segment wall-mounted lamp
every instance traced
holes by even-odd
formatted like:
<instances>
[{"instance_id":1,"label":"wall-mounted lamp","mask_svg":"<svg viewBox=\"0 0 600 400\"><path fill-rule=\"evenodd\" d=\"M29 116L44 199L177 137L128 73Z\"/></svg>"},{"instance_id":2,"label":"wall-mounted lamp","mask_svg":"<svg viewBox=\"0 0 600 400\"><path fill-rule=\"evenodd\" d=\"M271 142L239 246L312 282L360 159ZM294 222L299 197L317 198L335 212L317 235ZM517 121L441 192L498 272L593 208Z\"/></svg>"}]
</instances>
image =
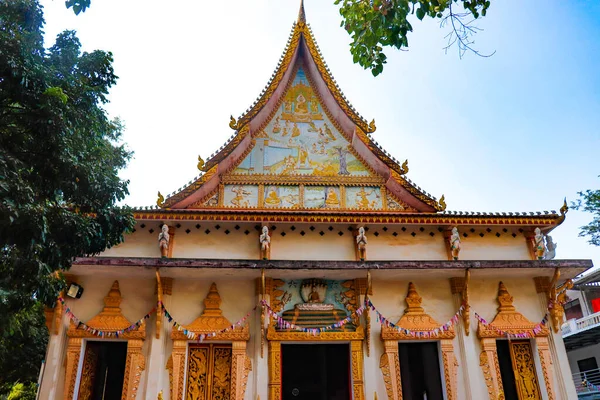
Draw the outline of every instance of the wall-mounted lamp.
<instances>
[{"instance_id":1,"label":"wall-mounted lamp","mask_svg":"<svg viewBox=\"0 0 600 400\"><path fill-rule=\"evenodd\" d=\"M82 295L84 288L79 285L75 283L71 283L68 287L67 293L66 294L68 297L75 298L79 299Z\"/></svg>"}]
</instances>

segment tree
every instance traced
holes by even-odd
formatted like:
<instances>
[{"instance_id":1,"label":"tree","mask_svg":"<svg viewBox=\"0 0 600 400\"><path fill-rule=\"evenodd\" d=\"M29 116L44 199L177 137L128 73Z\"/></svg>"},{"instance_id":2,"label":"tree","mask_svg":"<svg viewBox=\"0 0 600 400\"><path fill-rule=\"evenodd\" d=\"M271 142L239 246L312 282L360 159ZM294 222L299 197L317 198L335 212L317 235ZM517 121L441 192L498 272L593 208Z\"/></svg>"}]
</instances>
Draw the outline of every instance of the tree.
<instances>
[{"instance_id":1,"label":"tree","mask_svg":"<svg viewBox=\"0 0 600 400\"><path fill-rule=\"evenodd\" d=\"M0 337L18 327L18 312L32 307L37 302L53 305L64 284L60 272L68 270L76 257L98 253L122 241L124 232L134 226L131 209L115 205L127 195L127 182L118 178L118 171L124 167L131 155L119 141L123 127L119 121L110 121L102 105L107 103L108 90L117 80L112 67L112 54L104 51L81 52L81 45L74 32L66 31L58 35L56 42L48 51L43 46L43 13L37 0L0 1L0 327Z\"/></svg>"},{"instance_id":2,"label":"tree","mask_svg":"<svg viewBox=\"0 0 600 400\"><path fill-rule=\"evenodd\" d=\"M593 245L600 246L600 190L587 190L584 192L579 192L580 199L571 205L574 209L581 210L592 213L593 217L592 221L587 225L582 227L579 236L584 237L589 235L589 243Z\"/></svg>"},{"instance_id":3,"label":"tree","mask_svg":"<svg viewBox=\"0 0 600 400\"><path fill-rule=\"evenodd\" d=\"M350 47L354 62L371 71L374 76L380 75L387 58L383 51L383 47L393 47L401 50L408 47L408 33L414 29L408 19L410 14L415 14L419 21L427 17L440 20L442 26L450 26L450 32L445 36L448 40L446 50L456 44L461 58L467 50L484 57L490 56L484 55L472 48L472 36L480 30L466 18L476 19L481 16L485 16L490 5L490 0L335 0L336 5L341 4L340 13L343 19L341 24L351 36L353 40ZM457 13L456 6L461 9Z\"/></svg>"},{"instance_id":4,"label":"tree","mask_svg":"<svg viewBox=\"0 0 600 400\"><path fill-rule=\"evenodd\" d=\"M408 33L413 31L412 24L408 21L410 15L415 14L418 19L422 20L426 18L439 19L442 27L449 26L450 30L446 36L447 42L446 51L455 45L461 58L467 50L483 57L488 57L494 54L483 54L472 47L473 42L472 38L480 29L471 23L480 17L485 16L492 0L334 0L334 4L341 5L340 12L342 19L341 25L349 33L352 38L350 49L354 62L371 71L374 76L379 75L383 70L387 57L383 52L384 47L390 47L402 50L408 48ZM91 4L91 0L66 0L66 8L72 8L75 14L85 11Z\"/></svg>"}]
</instances>

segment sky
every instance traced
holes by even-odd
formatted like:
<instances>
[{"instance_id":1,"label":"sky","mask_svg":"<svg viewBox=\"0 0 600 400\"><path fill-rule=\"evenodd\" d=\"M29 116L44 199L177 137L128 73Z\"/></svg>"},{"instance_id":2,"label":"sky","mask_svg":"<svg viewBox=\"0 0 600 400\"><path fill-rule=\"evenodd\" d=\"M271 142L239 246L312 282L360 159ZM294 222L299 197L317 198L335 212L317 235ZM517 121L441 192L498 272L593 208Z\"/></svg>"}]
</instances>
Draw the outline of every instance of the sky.
<instances>
[{"instance_id":1,"label":"sky","mask_svg":"<svg viewBox=\"0 0 600 400\"><path fill-rule=\"evenodd\" d=\"M344 94L366 120L376 119L377 130L372 137L398 160L409 159L409 178L437 198L444 194L449 210L494 212L559 210L566 196L568 202L578 199L577 191L600 188L600 73L600 2L584 0L578 2L503 0L493 1L487 16L479 21L474 47L493 56L485 59L468 53L461 59L456 48L444 51L448 29L439 27L439 21L414 21L408 51L386 50L388 61L382 74L377 77L353 63L349 49L350 37L340 26L341 18L333 0L305 0L306 17L323 55ZM122 118L126 126L123 140L135 155L121 177L130 180L128 204L134 206L155 205L158 190L165 195L178 189L197 176L197 155L206 159L234 133L228 126L230 114L237 118L251 105L267 83L282 54L298 12L299 0L230 0L223 2L180 0L173 2L146 0L92 0L92 8L76 17L60 0L41 0L45 14L46 45L51 47L57 34L66 29L76 30L85 51L100 49L113 52L115 72L120 78L110 94L109 115ZM565 222L551 234L557 245L557 259L592 259L600 268L600 248L589 245L586 238L578 237L579 227L591 221L592 215L570 209Z\"/></svg>"}]
</instances>

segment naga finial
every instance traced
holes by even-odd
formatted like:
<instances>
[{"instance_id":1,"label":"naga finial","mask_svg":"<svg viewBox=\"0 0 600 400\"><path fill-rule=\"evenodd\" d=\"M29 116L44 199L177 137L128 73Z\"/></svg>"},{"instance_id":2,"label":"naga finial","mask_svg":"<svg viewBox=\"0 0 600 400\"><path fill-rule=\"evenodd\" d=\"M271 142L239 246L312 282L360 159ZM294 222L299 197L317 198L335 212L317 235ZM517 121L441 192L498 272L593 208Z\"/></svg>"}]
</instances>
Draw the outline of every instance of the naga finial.
<instances>
[{"instance_id":1,"label":"naga finial","mask_svg":"<svg viewBox=\"0 0 600 400\"><path fill-rule=\"evenodd\" d=\"M408 160L406 159L401 166L401 173L403 174L407 174L409 170L408 164Z\"/></svg>"},{"instance_id":2,"label":"naga finial","mask_svg":"<svg viewBox=\"0 0 600 400\"><path fill-rule=\"evenodd\" d=\"M564 199L564 202L562 206L559 211L560 211L561 215L565 215L568 212L569 208L566 201L566 196Z\"/></svg>"},{"instance_id":3,"label":"naga finial","mask_svg":"<svg viewBox=\"0 0 600 400\"><path fill-rule=\"evenodd\" d=\"M156 206L162 207L164 203L164 197L159 190L158 194L158 198L156 203L158 205Z\"/></svg>"},{"instance_id":4,"label":"naga finial","mask_svg":"<svg viewBox=\"0 0 600 400\"><path fill-rule=\"evenodd\" d=\"M202 171L203 167L204 167L205 163L201 156L199 154L198 158L198 162L197 167L199 171Z\"/></svg>"},{"instance_id":5,"label":"naga finial","mask_svg":"<svg viewBox=\"0 0 600 400\"><path fill-rule=\"evenodd\" d=\"M440 207L441 211L442 211L446 210L447 204L446 206L445 197L446 196L442 195L438 203Z\"/></svg>"},{"instance_id":6,"label":"naga finial","mask_svg":"<svg viewBox=\"0 0 600 400\"><path fill-rule=\"evenodd\" d=\"M236 130L238 129L238 124L235 118L231 115L230 117L230 121L229 126L231 129Z\"/></svg>"},{"instance_id":7,"label":"naga finial","mask_svg":"<svg viewBox=\"0 0 600 400\"><path fill-rule=\"evenodd\" d=\"M376 128L375 121L373 118L372 120L368 125L368 133L372 133L375 132Z\"/></svg>"}]
</instances>

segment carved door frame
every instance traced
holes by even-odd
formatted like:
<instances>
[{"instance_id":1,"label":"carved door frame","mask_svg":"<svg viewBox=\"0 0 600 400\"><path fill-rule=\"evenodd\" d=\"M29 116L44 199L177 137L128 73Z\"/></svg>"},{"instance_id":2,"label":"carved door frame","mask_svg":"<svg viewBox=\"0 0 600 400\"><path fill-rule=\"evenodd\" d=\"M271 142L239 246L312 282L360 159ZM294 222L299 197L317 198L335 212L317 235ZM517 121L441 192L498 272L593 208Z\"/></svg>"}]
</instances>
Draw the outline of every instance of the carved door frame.
<instances>
[{"instance_id":1,"label":"carved door frame","mask_svg":"<svg viewBox=\"0 0 600 400\"><path fill-rule=\"evenodd\" d=\"M488 325L478 324L477 334L481 343L480 363L483 373L490 400L497 400L500 395L504 395L498 359L496 343L496 339L507 339L500 331L515 335L526 331L532 332L537 325L530 321L513 307L513 299L503 283L499 282L497 300L499 304L498 311L492 322ZM532 347L532 354L534 349L532 344L536 344L540 363L542 371L536 371L539 385L539 376L541 372L549 400L554 400L553 379L554 372L551 357L548 338L550 331L546 326L542 326L534 335L523 339L529 340Z\"/></svg>"},{"instance_id":2,"label":"carved door frame","mask_svg":"<svg viewBox=\"0 0 600 400\"><path fill-rule=\"evenodd\" d=\"M136 398L142 373L145 369L146 359L142 352L142 348L145 337L145 324L143 323L136 329L119 335L118 341L127 341L127 352L122 394L122 399ZM84 343L88 340L100 341L111 340L98 337L94 334L76 326L71 322L67 332L68 341L67 348L64 395L63 400L74 400L80 358L85 352ZM116 332L133 325L122 314L119 306L122 299L119 287L118 281L114 281L113 285L104 300L105 306L99 314L85 324L91 328L107 332Z\"/></svg>"},{"instance_id":3,"label":"carved door frame","mask_svg":"<svg viewBox=\"0 0 600 400\"><path fill-rule=\"evenodd\" d=\"M380 359L380 367L384 380L388 400L403 400L399 356L399 342L434 341L440 343L443 366L444 384L447 400L458 400L458 362L454 352L453 340L456 336L453 327L435 334L431 331L441 326L431 317L427 314L421 306L422 299L417 292L414 285L411 281L406 299L408 307L396 325L415 333L415 336L387 326L382 326L381 335L384 351Z\"/></svg>"},{"instance_id":4,"label":"carved door frame","mask_svg":"<svg viewBox=\"0 0 600 400\"><path fill-rule=\"evenodd\" d=\"M268 353L268 363L269 379L268 384L269 400L281 400L282 380L281 351L281 346L282 342L289 343L311 343L336 342L349 343L351 352L350 364L351 370L352 399L357 400L365 400L364 389L364 361L363 350L364 332L360 325L355 332L322 332L316 336L302 332L277 332L271 324L266 335L269 342Z\"/></svg>"},{"instance_id":5,"label":"carved door frame","mask_svg":"<svg viewBox=\"0 0 600 400\"><path fill-rule=\"evenodd\" d=\"M185 380L187 364L188 345L195 342L183 333L184 329L197 335L202 334L208 334L228 328L232 325L222 314L220 307L221 299L214 282L210 288L207 296L204 301L205 308L202 315L181 330L174 329L171 334L173 345L172 353L166 365L169 373L171 400L182 399L185 392ZM203 342L232 344L231 377L231 392L230 399L235 400L243 400L249 374L252 369L251 360L246 354L247 343L250 338L249 322L243 327L239 327L205 338Z\"/></svg>"}]
</instances>

